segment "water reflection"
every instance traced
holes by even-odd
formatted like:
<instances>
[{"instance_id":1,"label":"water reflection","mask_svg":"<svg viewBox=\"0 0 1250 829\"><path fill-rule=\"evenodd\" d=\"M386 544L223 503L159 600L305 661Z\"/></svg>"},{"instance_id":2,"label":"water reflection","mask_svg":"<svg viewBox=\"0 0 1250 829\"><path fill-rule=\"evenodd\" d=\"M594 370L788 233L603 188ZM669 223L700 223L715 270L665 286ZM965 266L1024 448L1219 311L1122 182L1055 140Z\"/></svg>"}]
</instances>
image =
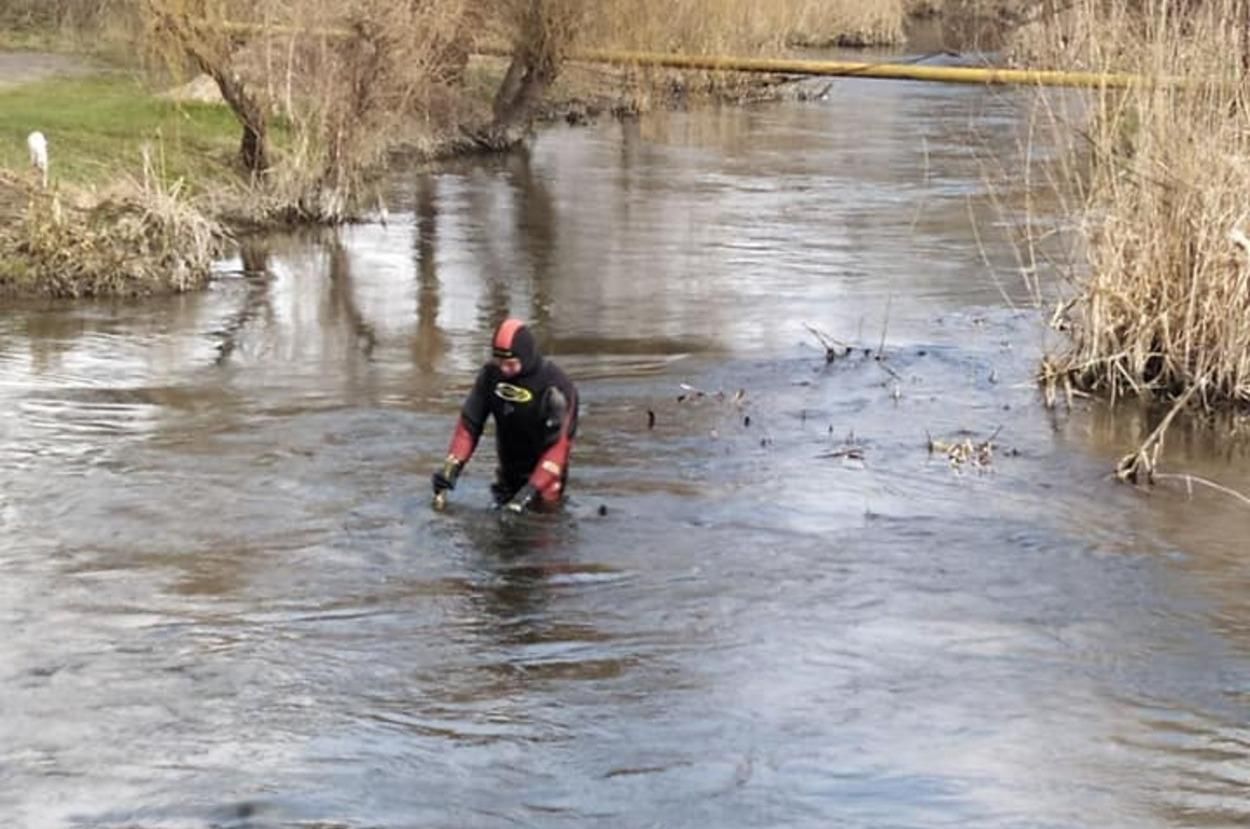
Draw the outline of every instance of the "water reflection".
<instances>
[{"instance_id":1,"label":"water reflection","mask_svg":"<svg viewBox=\"0 0 1250 829\"><path fill-rule=\"evenodd\" d=\"M414 238L418 285L416 323L416 331L412 341L413 362L423 372L428 373L434 370L450 346L447 336L439 327L440 283L437 260L439 224L437 182L432 175L421 175L418 179L414 208L415 218Z\"/></svg>"},{"instance_id":2,"label":"water reflection","mask_svg":"<svg viewBox=\"0 0 1250 829\"><path fill-rule=\"evenodd\" d=\"M351 261L347 250L340 239L334 238L328 242L329 254L329 281L330 291L329 302L330 318L326 321L327 327L342 322L352 332L354 345L366 360L370 358L377 343L377 336L372 326L364 317L356 303L351 272Z\"/></svg>"},{"instance_id":3,"label":"water reflection","mask_svg":"<svg viewBox=\"0 0 1250 829\"><path fill-rule=\"evenodd\" d=\"M530 281L529 291L530 301L529 320L535 331L546 331L551 328L552 284L557 272L558 252L557 230L559 221L547 184L540 175L536 174L530 152L526 150L510 154L508 176L514 197L513 211L517 221L516 232L520 248L525 254ZM584 274L572 275L572 278L587 278Z\"/></svg>"},{"instance_id":4,"label":"water reflection","mask_svg":"<svg viewBox=\"0 0 1250 829\"><path fill-rule=\"evenodd\" d=\"M257 317L269 324L273 323L272 308L269 301L268 245L264 239L244 239L240 246L241 276L247 280L247 287L238 310L227 318L217 335L220 340L216 365L220 367L226 364L237 347L240 332Z\"/></svg>"}]
</instances>

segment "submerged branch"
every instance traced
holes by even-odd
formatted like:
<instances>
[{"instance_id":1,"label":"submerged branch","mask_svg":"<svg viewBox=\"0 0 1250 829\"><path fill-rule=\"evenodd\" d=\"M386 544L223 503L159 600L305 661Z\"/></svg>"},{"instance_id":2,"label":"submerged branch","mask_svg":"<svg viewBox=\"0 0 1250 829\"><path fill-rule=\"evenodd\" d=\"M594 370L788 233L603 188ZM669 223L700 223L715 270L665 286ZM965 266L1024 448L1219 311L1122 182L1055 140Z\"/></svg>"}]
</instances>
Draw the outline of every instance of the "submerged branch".
<instances>
[{"instance_id":1,"label":"submerged branch","mask_svg":"<svg viewBox=\"0 0 1250 829\"><path fill-rule=\"evenodd\" d=\"M1193 484L1201 485L1228 496L1240 502L1245 506L1250 507L1250 497L1236 490L1198 476L1187 473L1156 473L1154 477L1156 481L1179 481L1185 483L1191 495Z\"/></svg>"}]
</instances>

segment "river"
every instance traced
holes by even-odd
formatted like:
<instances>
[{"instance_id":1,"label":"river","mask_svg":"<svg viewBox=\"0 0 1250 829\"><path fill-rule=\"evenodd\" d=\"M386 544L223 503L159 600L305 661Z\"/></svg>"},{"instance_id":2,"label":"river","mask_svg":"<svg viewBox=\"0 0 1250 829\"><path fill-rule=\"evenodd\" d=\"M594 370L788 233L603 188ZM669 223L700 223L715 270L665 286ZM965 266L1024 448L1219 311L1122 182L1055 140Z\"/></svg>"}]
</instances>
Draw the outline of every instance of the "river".
<instances>
[{"instance_id":1,"label":"river","mask_svg":"<svg viewBox=\"0 0 1250 829\"><path fill-rule=\"evenodd\" d=\"M1033 92L849 80L813 101L665 114L541 131L528 152L396 174L387 218L335 232L254 239L202 295L127 303L9 304L0 325L0 811L15 828L644 826L648 827L1216 827L1250 823L1250 568L1247 509L1211 489L1135 491L1106 475L1149 424L1088 401L1046 410L1032 378L1043 352L1054 347L1007 236L1024 189L992 187L986 160L1018 146L1033 108ZM428 486L494 323L508 312L530 319L546 351L579 383L584 409L565 512L504 524L487 507L493 448L486 440L444 514L430 510ZM1171 441L1164 465L1250 491L1245 443L1195 427ZM993 438L989 463L954 463L927 442ZM855 347L830 364L808 325Z\"/></svg>"}]
</instances>

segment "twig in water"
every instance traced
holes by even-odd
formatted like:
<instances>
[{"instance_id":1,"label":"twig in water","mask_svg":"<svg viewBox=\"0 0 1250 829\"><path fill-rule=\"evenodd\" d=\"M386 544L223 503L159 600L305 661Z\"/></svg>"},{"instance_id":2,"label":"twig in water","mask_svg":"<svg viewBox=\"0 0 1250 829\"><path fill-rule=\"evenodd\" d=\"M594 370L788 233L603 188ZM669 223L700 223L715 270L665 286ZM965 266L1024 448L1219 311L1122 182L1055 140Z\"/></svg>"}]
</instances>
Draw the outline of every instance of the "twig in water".
<instances>
[{"instance_id":1,"label":"twig in water","mask_svg":"<svg viewBox=\"0 0 1250 829\"><path fill-rule=\"evenodd\" d=\"M1175 480L1184 482L1190 495L1192 495L1193 484L1202 485L1240 501L1244 505L1250 508L1250 498L1238 491L1201 477L1186 473L1155 473L1154 480L1158 481Z\"/></svg>"},{"instance_id":2,"label":"twig in water","mask_svg":"<svg viewBox=\"0 0 1250 829\"><path fill-rule=\"evenodd\" d=\"M880 342L877 352L877 360L881 361L885 359L885 345L893 297L892 285L887 296L887 303L883 323Z\"/></svg>"},{"instance_id":3,"label":"twig in water","mask_svg":"<svg viewBox=\"0 0 1250 829\"><path fill-rule=\"evenodd\" d=\"M804 327L813 335L817 338L821 345L825 350L825 357L826 363L832 363L838 355L838 349L841 349L843 355L851 353L852 347L828 335L808 324L804 322Z\"/></svg>"},{"instance_id":4,"label":"twig in water","mask_svg":"<svg viewBox=\"0 0 1250 829\"><path fill-rule=\"evenodd\" d=\"M1158 426L1136 451L1123 457L1116 466L1116 476L1119 481L1135 484L1142 483L1151 484L1155 482L1157 464L1167 430L1178 413L1185 407L1196 392L1206 384L1205 377L1191 387L1176 403Z\"/></svg>"},{"instance_id":5,"label":"twig in water","mask_svg":"<svg viewBox=\"0 0 1250 829\"><path fill-rule=\"evenodd\" d=\"M863 461L865 457L865 448L856 438L853 429L844 440L842 446L817 456L818 459L839 459L859 461ZM829 430L832 431L832 425Z\"/></svg>"},{"instance_id":6,"label":"twig in water","mask_svg":"<svg viewBox=\"0 0 1250 829\"><path fill-rule=\"evenodd\" d=\"M820 459L844 459L861 461L864 460L865 454L863 448L858 446L847 446L816 456Z\"/></svg>"}]
</instances>

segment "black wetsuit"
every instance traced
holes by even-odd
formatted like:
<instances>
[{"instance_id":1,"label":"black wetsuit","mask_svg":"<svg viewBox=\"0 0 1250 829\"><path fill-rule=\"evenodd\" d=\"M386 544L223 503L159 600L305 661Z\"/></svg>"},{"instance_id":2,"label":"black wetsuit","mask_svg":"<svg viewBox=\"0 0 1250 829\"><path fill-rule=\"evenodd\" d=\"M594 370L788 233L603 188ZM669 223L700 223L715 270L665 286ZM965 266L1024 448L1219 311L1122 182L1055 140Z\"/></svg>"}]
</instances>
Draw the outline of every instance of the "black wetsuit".
<instances>
[{"instance_id":1,"label":"black wetsuit","mask_svg":"<svg viewBox=\"0 0 1250 829\"><path fill-rule=\"evenodd\" d=\"M464 403L451 444L450 455L463 465L471 457L484 428L488 416L494 416L499 467L493 492L498 503L506 501L529 482L546 503L560 500L566 482L572 441L576 434L578 415L578 398L575 386L555 363L542 357L531 332L517 320L508 320L497 329L493 344L496 357L520 359L521 373L507 378L494 361L484 365Z\"/></svg>"}]
</instances>

